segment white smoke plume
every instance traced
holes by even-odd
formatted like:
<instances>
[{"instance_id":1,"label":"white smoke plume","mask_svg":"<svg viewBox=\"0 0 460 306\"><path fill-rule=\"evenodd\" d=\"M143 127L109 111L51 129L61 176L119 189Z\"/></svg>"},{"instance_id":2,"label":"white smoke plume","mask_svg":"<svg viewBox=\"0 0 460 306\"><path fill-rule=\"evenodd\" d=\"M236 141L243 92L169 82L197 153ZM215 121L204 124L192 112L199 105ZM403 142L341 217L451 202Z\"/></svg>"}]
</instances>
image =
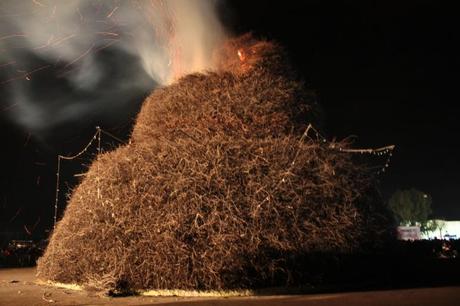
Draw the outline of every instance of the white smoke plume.
<instances>
[{"instance_id":1,"label":"white smoke plume","mask_svg":"<svg viewBox=\"0 0 460 306\"><path fill-rule=\"evenodd\" d=\"M225 36L216 14L216 1L210 0L34 0L27 1L1 0L0 8L0 110L30 130L48 130L60 124L80 118L94 112L120 109L123 103L127 103L141 92L148 92L155 84L166 85L185 74L198 71L212 69L211 54Z\"/></svg>"}]
</instances>

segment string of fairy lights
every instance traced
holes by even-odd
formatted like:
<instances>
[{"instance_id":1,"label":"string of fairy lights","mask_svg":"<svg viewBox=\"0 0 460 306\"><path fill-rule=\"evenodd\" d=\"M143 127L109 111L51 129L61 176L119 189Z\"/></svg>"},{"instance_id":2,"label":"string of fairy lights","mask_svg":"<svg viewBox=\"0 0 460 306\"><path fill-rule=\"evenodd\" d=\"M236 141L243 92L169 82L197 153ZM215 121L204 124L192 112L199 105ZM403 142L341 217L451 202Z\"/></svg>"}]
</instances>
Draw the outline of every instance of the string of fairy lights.
<instances>
[{"instance_id":1,"label":"string of fairy lights","mask_svg":"<svg viewBox=\"0 0 460 306\"><path fill-rule=\"evenodd\" d=\"M357 154L365 154L386 157L384 165L376 173L378 175L384 172L389 167L395 146L394 145L390 145L378 148L355 149L338 147L336 143L328 141L323 135L310 124L309 124L299 141L300 143L313 132L316 138L316 139L330 148L344 153ZM101 136L104 134L117 141L122 144L126 142L97 126L95 134L83 149L74 155L69 156L59 155L57 157L56 187L54 209L53 226L53 230L55 229L57 221L58 206L60 189L60 182L61 160L72 160L77 158L86 153L96 140L97 142L97 153L99 156L102 152L101 145ZM97 198L100 199L99 176L97 179ZM296 157L295 157L290 166L294 166ZM97 165L96 173L99 173L99 165ZM83 173L75 176L85 175Z\"/></svg>"},{"instance_id":2,"label":"string of fairy lights","mask_svg":"<svg viewBox=\"0 0 460 306\"><path fill-rule=\"evenodd\" d=\"M393 152L395 148L395 145L390 145L382 147L376 148L354 149L348 148L338 147L336 143L328 141L323 135L310 124L309 124L304 133L302 139L309 135L310 131L314 133L318 141L320 141L325 144L328 144L329 148L337 150L340 152L356 154L366 154L370 155L386 157L385 163L383 165L376 173L379 175L385 172L390 165L391 159L393 155Z\"/></svg>"},{"instance_id":3,"label":"string of fairy lights","mask_svg":"<svg viewBox=\"0 0 460 306\"><path fill-rule=\"evenodd\" d=\"M121 143L125 142L121 139L106 131L105 131L98 126L96 126L96 131L91 139L83 149L74 155L68 156L62 155L58 155L57 158L56 186L55 197L54 209L53 224L53 230L55 229L57 221L58 206L59 200L60 186L60 182L61 160L73 160L81 156L86 153L96 140L97 142L97 153L99 156L102 152L101 145L101 139L102 133ZM98 175L97 187L98 195L98 199L100 198L99 177ZM98 166L97 173L99 173L99 164Z\"/></svg>"}]
</instances>

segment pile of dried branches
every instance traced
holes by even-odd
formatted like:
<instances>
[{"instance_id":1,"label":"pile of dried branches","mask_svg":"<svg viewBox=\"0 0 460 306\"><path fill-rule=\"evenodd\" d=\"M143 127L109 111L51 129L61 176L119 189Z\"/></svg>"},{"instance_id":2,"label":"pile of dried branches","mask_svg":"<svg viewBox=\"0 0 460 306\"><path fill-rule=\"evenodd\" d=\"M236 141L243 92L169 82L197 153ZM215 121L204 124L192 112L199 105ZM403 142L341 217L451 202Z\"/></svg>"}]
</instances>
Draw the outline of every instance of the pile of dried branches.
<instances>
[{"instance_id":1,"label":"pile of dried branches","mask_svg":"<svg viewBox=\"0 0 460 306\"><path fill-rule=\"evenodd\" d=\"M81 183L73 192L64 215L53 234L48 247L38 266L39 277L54 281L79 284L100 289L128 288L133 289L215 289L246 288L289 284L297 285L309 274L304 255L319 252L351 252L386 232L387 220L380 212L380 204L372 195L373 181L368 171L336 148L350 146L346 143L325 143L306 133L307 125L316 117L314 98L294 77L279 47L271 43L254 41L248 36L225 45L221 55L222 67L216 72L186 76L174 84L156 91L146 100L136 122L130 144L98 156Z\"/></svg>"}]
</instances>

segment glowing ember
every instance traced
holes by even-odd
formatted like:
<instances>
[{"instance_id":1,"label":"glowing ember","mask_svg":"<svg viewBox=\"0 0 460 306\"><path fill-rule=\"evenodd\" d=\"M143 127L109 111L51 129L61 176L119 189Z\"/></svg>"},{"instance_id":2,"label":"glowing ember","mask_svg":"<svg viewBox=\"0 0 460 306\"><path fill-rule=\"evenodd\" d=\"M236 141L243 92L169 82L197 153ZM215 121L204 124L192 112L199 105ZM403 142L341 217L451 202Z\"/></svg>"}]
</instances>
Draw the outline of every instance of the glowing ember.
<instances>
[{"instance_id":1,"label":"glowing ember","mask_svg":"<svg viewBox=\"0 0 460 306\"><path fill-rule=\"evenodd\" d=\"M241 62L244 62L246 58L244 53L242 49L238 49L237 53L239 58Z\"/></svg>"}]
</instances>

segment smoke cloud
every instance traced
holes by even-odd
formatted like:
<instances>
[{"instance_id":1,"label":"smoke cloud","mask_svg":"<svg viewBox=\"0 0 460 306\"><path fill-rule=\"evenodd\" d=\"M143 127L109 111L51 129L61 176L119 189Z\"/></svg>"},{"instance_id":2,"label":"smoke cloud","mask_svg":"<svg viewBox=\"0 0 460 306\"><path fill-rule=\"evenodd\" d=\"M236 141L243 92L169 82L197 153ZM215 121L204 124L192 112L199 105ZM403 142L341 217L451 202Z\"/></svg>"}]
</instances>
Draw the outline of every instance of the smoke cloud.
<instances>
[{"instance_id":1,"label":"smoke cloud","mask_svg":"<svg viewBox=\"0 0 460 306\"><path fill-rule=\"evenodd\" d=\"M60 125L86 118L98 113L120 113L135 99L150 92L155 86L169 84L182 75L193 72L212 69L211 55L214 49L225 36L216 14L216 0L126 0L39 0L23 1L7 0L0 2L0 78L1 112L26 128L37 133L47 132Z\"/></svg>"}]
</instances>

